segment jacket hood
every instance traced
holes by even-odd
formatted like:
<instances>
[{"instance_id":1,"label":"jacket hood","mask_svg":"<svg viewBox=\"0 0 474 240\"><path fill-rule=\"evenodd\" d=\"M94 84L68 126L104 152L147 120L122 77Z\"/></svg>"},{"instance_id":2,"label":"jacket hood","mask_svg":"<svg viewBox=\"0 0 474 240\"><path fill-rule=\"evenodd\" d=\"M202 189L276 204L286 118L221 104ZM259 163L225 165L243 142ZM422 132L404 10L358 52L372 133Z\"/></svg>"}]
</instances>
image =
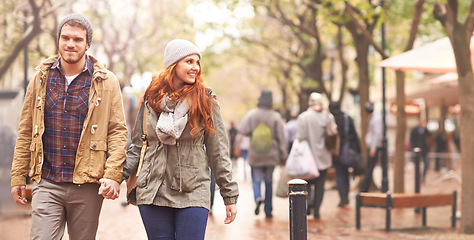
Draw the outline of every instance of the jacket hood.
<instances>
[{"instance_id":1,"label":"jacket hood","mask_svg":"<svg viewBox=\"0 0 474 240\"><path fill-rule=\"evenodd\" d=\"M101 81L107 79L107 72L106 65L99 62L95 57L91 55L87 55L87 56L91 61L93 63L93 67L94 71L92 79L97 81ZM59 59L60 55L56 53L56 55L50 57L45 60L38 65L35 69L36 70L42 72L44 81L47 76L48 75L44 73L47 73L53 64Z\"/></svg>"}]
</instances>

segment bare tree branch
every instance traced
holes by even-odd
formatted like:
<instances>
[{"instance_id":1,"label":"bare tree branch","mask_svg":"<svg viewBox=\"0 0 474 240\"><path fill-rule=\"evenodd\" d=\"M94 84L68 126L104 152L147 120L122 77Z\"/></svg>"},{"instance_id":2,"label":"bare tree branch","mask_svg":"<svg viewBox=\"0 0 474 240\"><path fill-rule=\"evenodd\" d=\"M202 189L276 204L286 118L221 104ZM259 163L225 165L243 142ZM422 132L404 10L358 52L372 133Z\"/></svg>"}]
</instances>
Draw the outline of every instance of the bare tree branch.
<instances>
[{"instance_id":1,"label":"bare tree branch","mask_svg":"<svg viewBox=\"0 0 474 240\"><path fill-rule=\"evenodd\" d=\"M416 38L419 27L421 21L421 17L423 10L423 6L425 2L425 0L418 0L418 1L415 5L415 10L413 15L411 27L410 32L409 39L406 46L404 51L407 51L412 49Z\"/></svg>"},{"instance_id":2,"label":"bare tree branch","mask_svg":"<svg viewBox=\"0 0 474 240\"><path fill-rule=\"evenodd\" d=\"M19 54L29 42L30 42L42 31L41 26L40 8L36 4L35 0L28 0L29 4L31 8L31 12L33 15L33 23L32 27L26 32L21 40L15 45L10 53L4 60L1 65L0 70L0 78L1 80Z\"/></svg>"},{"instance_id":3,"label":"bare tree branch","mask_svg":"<svg viewBox=\"0 0 474 240\"><path fill-rule=\"evenodd\" d=\"M351 20L356 27L361 31L363 35L370 43L374 48L384 59L388 57L379 44L376 43L373 38L369 31L359 23L359 22L354 11L354 8L350 3L346 2L346 13L350 16Z\"/></svg>"},{"instance_id":4,"label":"bare tree branch","mask_svg":"<svg viewBox=\"0 0 474 240\"><path fill-rule=\"evenodd\" d=\"M468 33L467 36L472 36L473 30L474 32L474 1L471 1L470 9L468 17L466 19L464 24L467 32ZM471 34L469 34L470 32Z\"/></svg>"}]
</instances>

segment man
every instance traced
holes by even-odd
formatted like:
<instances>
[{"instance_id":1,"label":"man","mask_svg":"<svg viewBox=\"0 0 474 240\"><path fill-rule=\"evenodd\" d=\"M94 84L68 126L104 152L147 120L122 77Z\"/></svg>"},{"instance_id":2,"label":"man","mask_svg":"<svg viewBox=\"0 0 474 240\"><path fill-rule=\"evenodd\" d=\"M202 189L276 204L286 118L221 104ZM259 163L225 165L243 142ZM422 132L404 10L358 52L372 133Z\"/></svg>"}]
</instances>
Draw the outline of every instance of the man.
<instances>
[{"instance_id":1,"label":"man","mask_svg":"<svg viewBox=\"0 0 474 240\"><path fill-rule=\"evenodd\" d=\"M349 167L345 166L341 161L341 159L348 158L348 151L343 150L349 148L356 150L360 154L360 147L359 138L354 125L353 119L347 114L341 110L340 102L331 102L329 105L329 110L334 116L337 127L340 140L340 147L338 152L332 156L334 169L335 167L337 189L340 199L338 207L346 207L349 203L350 179L349 171Z\"/></svg>"},{"instance_id":2,"label":"man","mask_svg":"<svg viewBox=\"0 0 474 240\"><path fill-rule=\"evenodd\" d=\"M32 218L31 239L62 239L66 222L68 227L68 233L71 239L95 239L103 198L115 199L118 197L127 140L127 132L119 83L115 75L93 57L85 54L91 45L93 31L90 21L80 14L71 14L61 21L58 27L58 39L59 55L48 58L37 67L38 72L28 86L21 114L11 173L11 194L16 202L23 205L27 202L25 196L25 180L28 174L34 182L32 190Z\"/></svg>"},{"instance_id":3,"label":"man","mask_svg":"<svg viewBox=\"0 0 474 240\"><path fill-rule=\"evenodd\" d=\"M230 121L230 128L228 131L230 146L230 154L233 166L232 165L233 169L235 169L237 165L237 158L239 157L234 150L235 148L235 139L238 132L236 128L235 127L233 120L231 123Z\"/></svg>"},{"instance_id":4,"label":"man","mask_svg":"<svg viewBox=\"0 0 474 240\"><path fill-rule=\"evenodd\" d=\"M324 186L326 181L327 171L332 165L331 154L325 143L325 137L327 132L330 133L337 134L337 126L333 115L328 110L323 108L322 97L321 93L314 92L310 94L308 105L308 109L297 117L297 135L296 137L300 142L307 141L311 150L311 152L318 168L320 174L318 178L308 179L308 184L307 188L308 192L307 204L308 202L307 212L308 216L313 210L313 215L314 219L320 219L320 208L323 198L325 190ZM315 194L311 195L313 187Z\"/></svg>"},{"instance_id":5,"label":"man","mask_svg":"<svg viewBox=\"0 0 474 240\"><path fill-rule=\"evenodd\" d=\"M262 90L258 103L258 108L250 110L239 125L236 141L236 146L239 146L243 136L250 136L250 146L248 150L249 164L251 168L252 183L256 205L255 214L258 215L260 211L260 205L264 202L264 211L267 218L272 218L273 172L276 165L284 163L287 157L287 144L284 134L284 122L280 114L273 110L273 105L272 92L268 90ZM270 146L268 149L259 149L257 142L255 144L257 128L262 123L266 125L271 133ZM262 199L261 190L261 183L265 182L265 199ZM262 143L264 139L258 141Z\"/></svg>"},{"instance_id":6,"label":"man","mask_svg":"<svg viewBox=\"0 0 474 240\"><path fill-rule=\"evenodd\" d=\"M381 114L373 114L374 106L372 102L368 102L364 107L365 110L368 114L369 121L368 130L366 134L365 138L368 154L367 164L362 184L360 186L360 192L368 192L372 180L373 170L379 157L381 153L382 148L383 132L383 120Z\"/></svg>"},{"instance_id":7,"label":"man","mask_svg":"<svg viewBox=\"0 0 474 240\"><path fill-rule=\"evenodd\" d=\"M431 139L431 134L426 127L426 123L423 119L419 118L418 121L418 125L413 128L412 129L410 133L410 145L413 152L415 148L420 148L423 161L424 165L422 177L422 181L424 182L427 170L428 170L429 166L429 162L428 153L429 150L428 139L432 140Z\"/></svg>"}]
</instances>

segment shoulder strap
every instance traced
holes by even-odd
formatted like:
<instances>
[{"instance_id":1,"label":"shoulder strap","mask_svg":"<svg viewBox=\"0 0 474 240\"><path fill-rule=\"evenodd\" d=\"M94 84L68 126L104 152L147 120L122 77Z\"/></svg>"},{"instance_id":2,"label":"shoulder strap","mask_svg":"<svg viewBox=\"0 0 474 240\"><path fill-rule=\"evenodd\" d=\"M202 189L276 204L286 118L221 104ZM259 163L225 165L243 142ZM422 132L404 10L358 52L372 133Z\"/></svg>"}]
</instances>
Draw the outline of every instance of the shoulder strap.
<instances>
[{"instance_id":1,"label":"shoulder strap","mask_svg":"<svg viewBox=\"0 0 474 240\"><path fill-rule=\"evenodd\" d=\"M269 120L272 114L271 112L270 114L269 114L263 119L257 122L257 123L253 128L250 133L251 136L253 132L258 126L259 125L262 123L265 123L265 125L269 126L269 124L267 124L268 118Z\"/></svg>"},{"instance_id":2,"label":"shoulder strap","mask_svg":"<svg viewBox=\"0 0 474 240\"><path fill-rule=\"evenodd\" d=\"M143 113L142 128L142 139L145 143L147 140L147 128L146 119L147 115L146 106L145 104Z\"/></svg>"},{"instance_id":3,"label":"shoulder strap","mask_svg":"<svg viewBox=\"0 0 474 240\"><path fill-rule=\"evenodd\" d=\"M349 122L349 118L345 113L344 116L344 124L345 142L349 143L349 129L350 125Z\"/></svg>"},{"instance_id":4,"label":"shoulder strap","mask_svg":"<svg viewBox=\"0 0 474 240\"><path fill-rule=\"evenodd\" d=\"M147 119L146 103L144 103L143 110L142 132L142 146L140 156L139 164L137 170L136 176L138 177L140 171L142 166L143 160L146 150L147 145L148 145L146 130L147 131L146 117Z\"/></svg>"}]
</instances>

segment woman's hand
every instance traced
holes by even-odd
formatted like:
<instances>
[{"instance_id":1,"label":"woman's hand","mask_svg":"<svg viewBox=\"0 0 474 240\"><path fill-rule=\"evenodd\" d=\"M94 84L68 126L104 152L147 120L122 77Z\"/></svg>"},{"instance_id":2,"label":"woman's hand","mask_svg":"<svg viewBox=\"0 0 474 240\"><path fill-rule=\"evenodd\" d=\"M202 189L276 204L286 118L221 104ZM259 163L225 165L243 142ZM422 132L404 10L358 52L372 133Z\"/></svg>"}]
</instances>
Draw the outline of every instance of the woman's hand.
<instances>
[{"instance_id":1,"label":"woman's hand","mask_svg":"<svg viewBox=\"0 0 474 240\"><path fill-rule=\"evenodd\" d=\"M120 189L120 183L114 180L105 178L103 178L99 180L101 184L99 190L98 194L103 196L104 198L114 200L118 198L119 197Z\"/></svg>"},{"instance_id":2,"label":"woman's hand","mask_svg":"<svg viewBox=\"0 0 474 240\"><path fill-rule=\"evenodd\" d=\"M225 224L229 224L233 222L235 220L237 212L237 208L236 204L229 204L231 205L226 205L226 217L224 221Z\"/></svg>"}]
</instances>

